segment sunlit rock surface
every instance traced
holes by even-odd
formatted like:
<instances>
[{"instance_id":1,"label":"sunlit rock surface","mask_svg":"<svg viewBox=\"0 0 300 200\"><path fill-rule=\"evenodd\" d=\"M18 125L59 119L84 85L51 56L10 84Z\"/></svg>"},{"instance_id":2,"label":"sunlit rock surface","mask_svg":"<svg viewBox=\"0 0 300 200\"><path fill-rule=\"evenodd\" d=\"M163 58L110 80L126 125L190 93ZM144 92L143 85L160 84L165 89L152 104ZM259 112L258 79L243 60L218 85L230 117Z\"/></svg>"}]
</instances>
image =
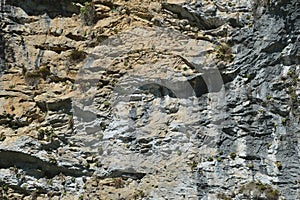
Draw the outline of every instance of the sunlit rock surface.
<instances>
[{"instance_id":1,"label":"sunlit rock surface","mask_svg":"<svg viewBox=\"0 0 300 200\"><path fill-rule=\"evenodd\" d=\"M299 80L299 29L299 1L265 1L261 0L245 1L123 1L95 0L91 2L77 1L9 1L1 0L0 15L0 68L1 72L0 93L0 180L1 188L0 199L212 199L300 199L300 179Z\"/></svg>"}]
</instances>

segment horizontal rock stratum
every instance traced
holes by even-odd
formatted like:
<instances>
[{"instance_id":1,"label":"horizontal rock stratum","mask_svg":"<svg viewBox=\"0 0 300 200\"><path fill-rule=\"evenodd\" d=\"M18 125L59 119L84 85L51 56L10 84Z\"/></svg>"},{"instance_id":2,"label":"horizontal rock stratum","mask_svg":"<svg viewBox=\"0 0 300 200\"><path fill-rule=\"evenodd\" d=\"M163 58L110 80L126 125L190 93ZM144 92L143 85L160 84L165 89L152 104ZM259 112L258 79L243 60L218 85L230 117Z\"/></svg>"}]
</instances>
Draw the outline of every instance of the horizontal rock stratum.
<instances>
[{"instance_id":1,"label":"horizontal rock stratum","mask_svg":"<svg viewBox=\"0 0 300 200\"><path fill-rule=\"evenodd\" d=\"M65 200L82 199L150 199L192 199L227 199L240 200L244 199L289 200L300 199L300 133L299 120L300 68L299 35L300 10L298 0L273 0L195 1L181 0L141 1L83 0L67 1L31 0L25 1L1 0L0 7L0 199L61 199Z\"/></svg>"}]
</instances>

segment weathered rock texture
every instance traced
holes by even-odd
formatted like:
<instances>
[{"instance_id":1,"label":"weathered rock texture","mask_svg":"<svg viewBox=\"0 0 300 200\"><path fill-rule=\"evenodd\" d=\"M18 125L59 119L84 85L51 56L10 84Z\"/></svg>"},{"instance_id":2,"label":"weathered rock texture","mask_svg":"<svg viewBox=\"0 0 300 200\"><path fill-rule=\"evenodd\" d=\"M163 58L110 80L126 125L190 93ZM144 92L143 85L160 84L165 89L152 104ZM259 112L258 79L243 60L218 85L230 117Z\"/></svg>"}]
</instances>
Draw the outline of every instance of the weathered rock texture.
<instances>
[{"instance_id":1,"label":"weathered rock texture","mask_svg":"<svg viewBox=\"0 0 300 200\"><path fill-rule=\"evenodd\" d=\"M15 1L1 0L0 15L0 68L1 72L0 95L0 180L1 188L0 199L213 199L300 199L300 129L299 124L300 64L300 9L298 0L206 1L171 0L159 1L125 1L95 0L90 2L61 0L57 1L43 0Z\"/></svg>"}]
</instances>

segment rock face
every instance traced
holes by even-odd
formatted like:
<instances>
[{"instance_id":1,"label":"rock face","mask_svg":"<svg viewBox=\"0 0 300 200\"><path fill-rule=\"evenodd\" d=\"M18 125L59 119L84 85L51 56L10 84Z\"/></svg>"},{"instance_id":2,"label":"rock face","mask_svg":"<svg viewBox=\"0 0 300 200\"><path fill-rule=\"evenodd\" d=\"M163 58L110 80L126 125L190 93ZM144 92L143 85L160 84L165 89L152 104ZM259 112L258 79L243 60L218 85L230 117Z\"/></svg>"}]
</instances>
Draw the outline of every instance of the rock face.
<instances>
[{"instance_id":1,"label":"rock face","mask_svg":"<svg viewBox=\"0 0 300 200\"><path fill-rule=\"evenodd\" d=\"M299 125L300 63L299 41L300 19L300 9L298 0L208 1L112 1L108 0L80 1L9 1L1 0L0 19L0 68L1 72L0 99L0 182L1 188L0 199L237 199L300 199L300 129Z\"/></svg>"}]
</instances>

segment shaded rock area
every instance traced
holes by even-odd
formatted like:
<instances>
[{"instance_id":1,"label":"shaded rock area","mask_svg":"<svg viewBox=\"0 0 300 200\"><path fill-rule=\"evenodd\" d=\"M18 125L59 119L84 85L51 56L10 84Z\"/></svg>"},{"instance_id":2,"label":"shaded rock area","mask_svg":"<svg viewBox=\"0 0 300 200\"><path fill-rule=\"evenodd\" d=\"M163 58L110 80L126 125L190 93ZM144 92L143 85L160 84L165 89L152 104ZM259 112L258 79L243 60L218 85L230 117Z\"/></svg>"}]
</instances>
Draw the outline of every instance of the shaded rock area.
<instances>
[{"instance_id":1,"label":"shaded rock area","mask_svg":"<svg viewBox=\"0 0 300 200\"><path fill-rule=\"evenodd\" d=\"M153 1L126 1L96 0L90 1L0 0L0 9L0 199L177 199L268 199L300 199L300 128L299 124L300 64L300 9L298 0L206 1L175 0Z\"/></svg>"}]
</instances>

